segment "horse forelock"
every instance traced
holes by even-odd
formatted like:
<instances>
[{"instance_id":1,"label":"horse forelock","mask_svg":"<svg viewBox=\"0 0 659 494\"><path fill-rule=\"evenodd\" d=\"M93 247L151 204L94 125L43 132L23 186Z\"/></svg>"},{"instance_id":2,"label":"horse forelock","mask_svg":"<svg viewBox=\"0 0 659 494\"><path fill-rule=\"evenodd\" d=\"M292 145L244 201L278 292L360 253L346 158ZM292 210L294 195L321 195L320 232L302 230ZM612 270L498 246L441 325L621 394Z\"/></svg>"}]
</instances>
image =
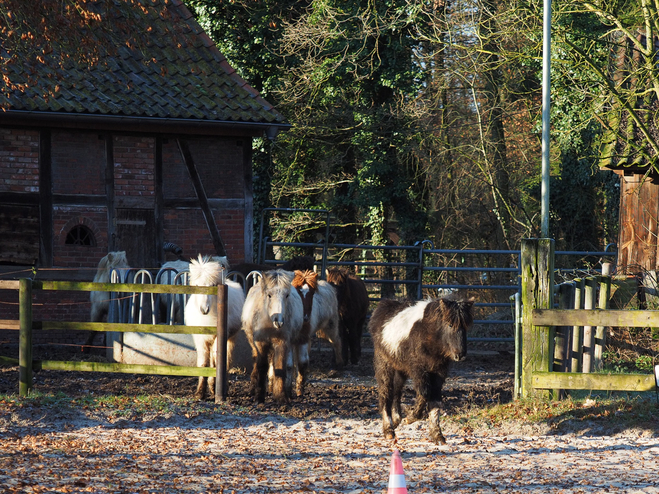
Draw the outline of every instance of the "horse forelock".
<instances>
[{"instance_id":1,"label":"horse forelock","mask_svg":"<svg viewBox=\"0 0 659 494\"><path fill-rule=\"evenodd\" d=\"M202 256L201 253L197 259L191 259L189 268L190 274L190 284L200 286L213 286L217 285L221 282L223 267L219 262L212 260L210 256Z\"/></svg>"},{"instance_id":2,"label":"horse forelock","mask_svg":"<svg viewBox=\"0 0 659 494\"><path fill-rule=\"evenodd\" d=\"M473 299L465 301L459 301L448 299L439 299L441 310L441 315L443 322L453 328L462 328L469 329L473 323L473 315L472 311L473 303Z\"/></svg>"},{"instance_id":3,"label":"horse forelock","mask_svg":"<svg viewBox=\"0 0 659 494\"><path fill-rule=\"evenodd\" d=\"M262 281L264 290L282 289L290 286L292 282L294 277L293 273L277 269L278 270L264 271L263 274L263 279Z\"/></svg>"},{"instance_id":4,"label":"horse forelock","mask_svg":"<svg viewBox=\"0 0 659 494\"><path fill-rule=\"evenodd\" d=\"M311 290L317 290L318 284L318 274L313 271L309 270L296 270L292 283L293 287L300 289L306 284Z\"/></svg>"},{"instance_id":5,"label":"horse forelock","mask_svg":"<svg viewBox=\"0 0 659 494\"><path fill-rule=\"evenodd\" d=\"M327 281L334 284L338 285L346 283L347 273L341 270L337 269L331 269L327 271Z\"/></svg>"}]
</instances>

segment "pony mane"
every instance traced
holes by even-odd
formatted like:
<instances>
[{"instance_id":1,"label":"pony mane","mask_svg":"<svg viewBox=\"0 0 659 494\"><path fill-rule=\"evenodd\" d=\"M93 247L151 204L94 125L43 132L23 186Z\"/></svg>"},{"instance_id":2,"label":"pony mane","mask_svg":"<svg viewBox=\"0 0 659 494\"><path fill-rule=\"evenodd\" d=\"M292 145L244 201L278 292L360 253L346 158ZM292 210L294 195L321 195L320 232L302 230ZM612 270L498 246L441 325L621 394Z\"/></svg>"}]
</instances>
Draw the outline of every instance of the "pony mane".
<instances>
[{"instance_id":1,"label":"pony mane","mask_svg":"<svg viewBox=\"0 0 659 494\"><path fill-rule=\"evenodd\" d=\"M296 270L294 277L292 281L292 285L297 289L301 288L306 284L313 290L317 290L318 284L318 274L313 271L309 270Z\"/></svg>"},{"instance_id":2,"label":"pony mane","mask_svg":"<svg viewBox=\"0 0 659 494\"><path fill-rule=\"evenodd\" d=\"M474 302L473 298L466 300L453 300L449 298L439 299L442 310L442 320L446 323L453 327L463 327L467 329L471 327L473 323L473 314L472 310Z\"/></svg>"},{"instance_id":3,"label":"pony mane","mask_svg":"<svg viewBox=\"0 0 659 494\"><path fill-rule=\"evenodd\" d=\"M222 272L224 268L221 263L208 256L203 256L199 254L198 259L191 259L189 268L190 274L190 284L198 286L214 286L219 284L222 280Z\"/></svg>"},{"instance_id":4,"label":"pony mane","mask_svg":"<svg viewBox=\"0 0 659 494\"><path fill-rule=\"evenodd\" d=\"M276 288L285 288L286 286L291 284L294 276L294 274L288 271L277 269L278 270L264 271L262 274L262 280L261 282L264 290Z\"/></svg>"},{"instance_id":5,"label":"pony mane","mask_svg":"<svg viewBox=\"0 0 659 494\"><path fill-rule=\"evenodd\" d=\"M327 271L327 281L331 283L338 284L342 284L346 283L347 275L345 271L338 269L331 269Z\"/></svg>"}]
</instances>

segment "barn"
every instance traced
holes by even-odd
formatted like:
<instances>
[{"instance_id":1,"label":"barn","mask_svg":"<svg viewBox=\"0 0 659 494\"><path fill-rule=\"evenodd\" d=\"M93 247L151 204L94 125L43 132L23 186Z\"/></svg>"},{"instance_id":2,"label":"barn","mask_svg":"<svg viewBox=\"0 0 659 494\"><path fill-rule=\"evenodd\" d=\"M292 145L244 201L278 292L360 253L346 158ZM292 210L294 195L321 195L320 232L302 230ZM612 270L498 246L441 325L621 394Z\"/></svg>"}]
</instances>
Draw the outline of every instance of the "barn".
<instances>
[{"instance_id":1,"label":"barn","mask_svg":"<svg viewBox=\"0 0 659 494\"><path fill-rule=\"evenodd\" d=\"M166 245L173 244L181 248L183 257L194 257L199 253L226 255L232 264L252 260L252 139L274 136L289 127L281 114L238 75L180 0L138 0L130 2L91 1L78 4L77 11L68 11L55 2L44 2L40 9L56 8L54 12L42 12L30 2L13 2L8 16L9 30L3 30L0 129L0 280L34 275L43 279L92 280L98 260L109 251L124 250L132 267L157 268L167 259ZM59 300L47 309L51 318L71 319L78 313L83 321L90 307ZM0 320L18 319L14 295L0 290ZM0 342L10 341L18 335L0 329Z\"/></svg>"}]
</instances>

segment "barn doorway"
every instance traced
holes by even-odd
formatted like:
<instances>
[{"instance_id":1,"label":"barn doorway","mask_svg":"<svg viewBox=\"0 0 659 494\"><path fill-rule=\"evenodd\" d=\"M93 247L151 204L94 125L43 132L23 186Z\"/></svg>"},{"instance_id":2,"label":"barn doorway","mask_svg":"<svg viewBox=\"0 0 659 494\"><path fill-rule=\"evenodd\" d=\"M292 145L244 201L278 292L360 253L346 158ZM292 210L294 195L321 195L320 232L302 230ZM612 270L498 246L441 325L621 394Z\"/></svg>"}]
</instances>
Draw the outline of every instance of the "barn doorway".
<instances>
[{"instance_id":1,"label":"barn doorway","mask_svg":"<svg viewBox=\"0 0 659 494\"><path fill-rule=\"evenodd\" d=\"M131 266L138 268L155 268L160 265L156 247L157 239L154 209L132 209L117 209L115 219L115 250L126 251L127 259Z\"/></svg>"}]
</instances>

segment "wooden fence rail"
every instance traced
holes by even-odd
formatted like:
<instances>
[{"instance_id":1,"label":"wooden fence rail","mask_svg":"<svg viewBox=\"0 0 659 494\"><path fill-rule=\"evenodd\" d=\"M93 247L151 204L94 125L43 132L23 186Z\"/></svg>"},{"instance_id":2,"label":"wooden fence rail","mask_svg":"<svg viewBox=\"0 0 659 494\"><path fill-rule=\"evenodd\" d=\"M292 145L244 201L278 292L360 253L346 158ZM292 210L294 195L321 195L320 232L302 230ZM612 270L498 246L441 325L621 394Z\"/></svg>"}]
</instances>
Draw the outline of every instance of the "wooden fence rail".
<instances>
[{"instance_id":1,"label":"wooden fence rail","mask_svg":"<svg viewBox=\"0 0 659 494\"><path fill-rule=\"evenodd\" d=\"M654 374L617 374L597 372L591 373L584 357L583 372L556 372L554 364L556 338L556 327L571 332L573 341L579 342L579 328L595 328L591 339L583 338L580 343L585 358L587 344L589 352L598 342L602 344L605 327L659 327L659 311L590 309L590 304L585 305L586 309L553 309L553 239L525 239L522 243L522 344L520 350L521 372L519 389L521 397L542 396L559 397L558 390L570 390L647 391L657 390ZM601 356L591 351L589 355Z\"/></svg>"},{"instance_id":2,"label":"wooden fence rail","mask_svg":"<svg viewBox=\"0 0 659 494\"><path fill-rule=\"evenodd\" d=\"M226 367L227 351L227 287L223 284L211 287L176 285L49 281L35 281L28 279L22 279L17 282L1 282L0 289L18 289L19 293L19 396L27 396L32 388L34 370L55 370L149 374L179 376L216 376L216 401L225 400L227 395L227 371ZM180 366L129 364L111 363L43 360L33 360L32 355L32 330L71 330L156 333L202 334L217 334L217 368L204 368ZM35 290L90 291L123 292L134 293L203 294L217 296L217 326L176 326L160 324L138 324L61 321L34 321L32 315L33 294ZM0 321L4 327L15 326L15 321ZM3 362L13 363L14 359L0 357Z\"/></svg>"}]
</instances>

